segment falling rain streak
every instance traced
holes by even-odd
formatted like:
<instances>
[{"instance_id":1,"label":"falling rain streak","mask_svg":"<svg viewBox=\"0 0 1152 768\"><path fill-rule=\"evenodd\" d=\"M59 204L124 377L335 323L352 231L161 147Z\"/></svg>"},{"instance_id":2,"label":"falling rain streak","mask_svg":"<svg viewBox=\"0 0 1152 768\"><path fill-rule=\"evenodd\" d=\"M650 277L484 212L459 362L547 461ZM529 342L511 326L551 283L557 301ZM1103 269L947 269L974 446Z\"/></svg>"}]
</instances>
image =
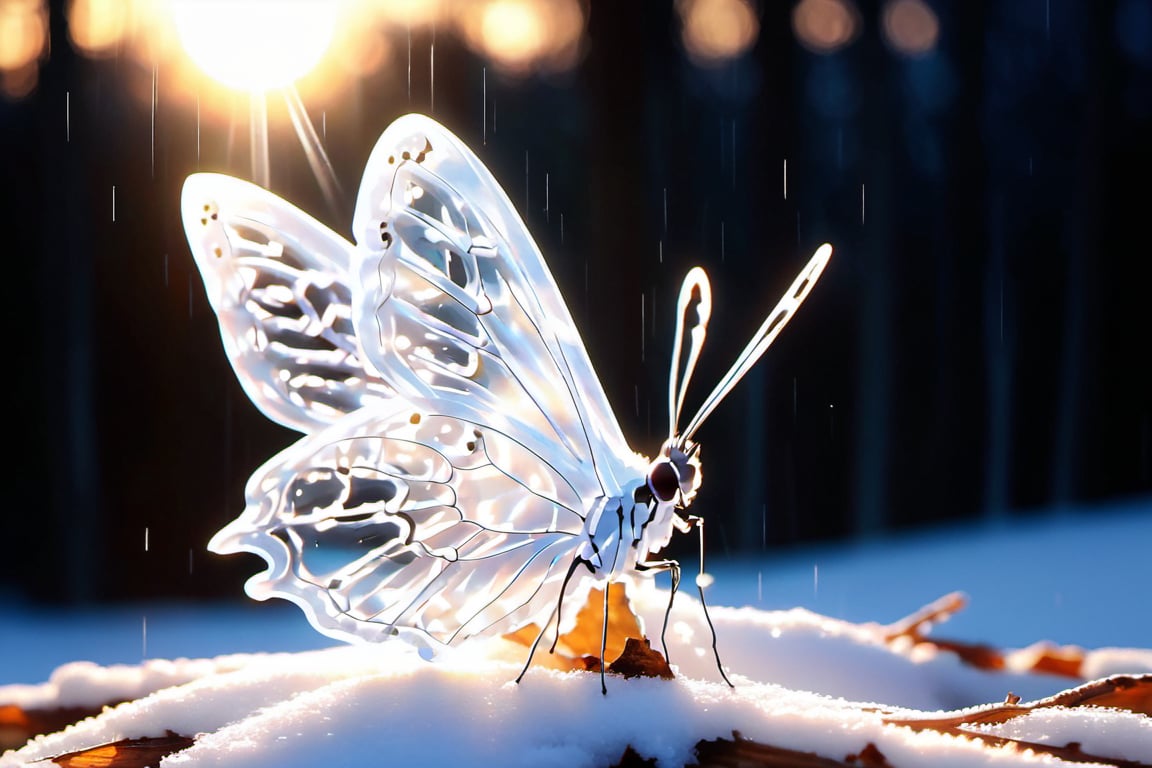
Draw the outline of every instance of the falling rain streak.
<instances>
[{"instance_id":1,"label":"falling rain streak","mask_svg":"<svg viewBox=\"0 0 1152 768\"><path fill-rule=\"evenodd\" d=\"M783 162L783 197L786 201L788 197L788 161L786 157Z\"/></svg>"},{"instance_id":2,"label":"falling rain streak","mask_svg":"<svg viewBox=\"0 0 1152 768\"><path fill-rule=\"evenodd\" d=\"M731 178L732 188L736 189L736 170L737 166L736 157L736 126L734 120L731 125L731 140L730 144L731 156Z\"/></svg>"},{"instance_id":3,"label":"falling rain streak","mask_svg":"<svg viewBox=\"0 0 1152 768\"><path fill-rule=\"evenodd\" d=\"M65 105L66 125L66 142L70 142L70 91L66 91Z\"/></svg>"},{"instance_id":4,"label":"falling rain streak","mask_svg":"<svg viewBox=\"0 0 1152 768\"><path fill-rule=\"evenodd\" d=\"M642 292L641 297L640 317L641 323L641 332L640 336L641 344L641 362L644 362L645 358L645 333L644 333L646 324L645 315L645 297ZM637 407L637 415L639 415L638 405Z\"/></svg>"},{"instance_id":5,"label":"falling rain streak","mask_svg":"<svg viewBox=\"0 0 1152 768\"><path fill-rule=\"evenodd\" d=\"M861 223L864 224L865 220L865 204L866 200L865 195L865 186L863 183L861 186Z\"/></svg>"},{"instance_id":6,"label":"falling rain streak","mask_svg":"<svg viewBox=\"0 0 1152 768\"><path fill-rule=\"evenodd\" d=\"M793 425L797 425L798 409L798 385L797 378L794 376L793 383Z\"/></svg>"},{"instance_id":7,"label":"falling rain streak","mask_svg":"<svg viewBox=\"0 0 1152 768\"><path fill-rule=\"evenodd\" d=\"M155 147L156 125L157 97L157 65L154 64L152 68L151 101L151 132L150 136L151 150L151 177L155 179Z\"/></svg>"},{"instance_id":8,"label":"falling rain streak","mask_svg":"<svg viewBox=\"0 0 1152 768\"><path fill-rule=\"evenodd\" d=\"M112 207L111 205L112 221L115 222L116 220L116 186L112 184Z\"/></svg>"}]
</instances>

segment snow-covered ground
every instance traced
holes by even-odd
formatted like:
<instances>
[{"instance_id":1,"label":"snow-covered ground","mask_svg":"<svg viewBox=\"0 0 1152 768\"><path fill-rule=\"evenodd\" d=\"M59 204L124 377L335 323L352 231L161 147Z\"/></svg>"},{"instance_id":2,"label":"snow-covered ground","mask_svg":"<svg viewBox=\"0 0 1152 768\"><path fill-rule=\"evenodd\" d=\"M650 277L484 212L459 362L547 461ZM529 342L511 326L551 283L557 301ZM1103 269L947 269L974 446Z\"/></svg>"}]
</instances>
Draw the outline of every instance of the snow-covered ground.
<instances>
[{"instance_id":1,"label":"snow-covered ground","mask_svg":"<svg viewBox=\"0 0 1152 768\"><path fill-rule=\"evenodd\" d=\"M958 588L971 595L971 606L931 634L1010 648L1045 640L1087 647L1083 677L1152 673L1152 604L1146 555L1152 540L1152 503L1142 501L1084 515L1040 519L992 528L956 529L893 540L711 564L717 583L708 591L725 664L737 687L732 691L719 680L697 602L678 598L668 642L680 676L675 681L609 678L609 696L601 696L599 675L532 669L521 686L513 683L524 649L501 643L477 643L428 664L402 644L337 648L286 655L221 655L264 651L294 651L333 645L313 632L294 606L161 607L46 615L0 604L0 682L41 683L62 663L83 659L128 667L64 666L45 685L0 687L0 702L35 708L143 697L0 758L3 768L123 739L176 733L199 736L193 747L164 759L164 766L247 765L310 766L376 764L382 757L421 764L598 766L613 764L627 745L669 767L691 761L695 742L730 735L734 729L759 742L843 759L871 743L895 766L1063 764L1014 748L989 749L972 740L888 725L885 720L1002 701L1009 690L1029 701L1075 686L1078 681L1021 670L990 672L967 667L951 654L885 644L881 627ZM1108 710L1052 708L984 728L985 734L1056 746L1077 742L1085 753L1152 764L1152 717ZM637 602L650 626L659 626L665 597L645 591Z\"/></svg>"}]
</instances>

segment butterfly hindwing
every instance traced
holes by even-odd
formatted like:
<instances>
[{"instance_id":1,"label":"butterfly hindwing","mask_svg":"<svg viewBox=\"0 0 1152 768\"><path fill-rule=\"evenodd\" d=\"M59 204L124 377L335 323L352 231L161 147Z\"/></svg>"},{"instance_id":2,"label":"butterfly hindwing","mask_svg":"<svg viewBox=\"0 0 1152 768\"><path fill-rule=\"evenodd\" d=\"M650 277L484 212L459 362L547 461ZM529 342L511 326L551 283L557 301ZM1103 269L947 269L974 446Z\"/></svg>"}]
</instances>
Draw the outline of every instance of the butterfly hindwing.
<instances>
[{"instance_id":1,"label":"butterfly hindwing","mask_svg":"<svg viewBox=\"0 0 1152 768\"><path fill-rule=\"evenodd\" d=\"M397 632L447 643L476 634L508 631L532 620L542 622L554 606L559 586L583 527L580 497L561 474L507 434L508 426L497 414L481 414L463 403L434 403L423 409L398 396L380 406L360 410L324 430L305 437L260 468L249 481L245 514L216 535L209 547L218 552L249 551L263 556L270 567L250 580L246 589L254 598L281 597L297 602L323 632L347 640L376 640Z\"/></svg>"},{"instance_id":2,"label":"butterfly hindwing","mask_svg":"<svg viewBox=\"0 0 1152 768\"><path fill-rule=\"evenodd\" d=\"M351 289L349 274L354 246L297 208L256 185L220 174L197 174L187 178L181 199L185 231L221 326L221 334L228 357L247 394L263 413L278 423L305 433L326 425L343 415L390 396L394 390L364 364L351 319Z\"/></svg>"}]
</instances>

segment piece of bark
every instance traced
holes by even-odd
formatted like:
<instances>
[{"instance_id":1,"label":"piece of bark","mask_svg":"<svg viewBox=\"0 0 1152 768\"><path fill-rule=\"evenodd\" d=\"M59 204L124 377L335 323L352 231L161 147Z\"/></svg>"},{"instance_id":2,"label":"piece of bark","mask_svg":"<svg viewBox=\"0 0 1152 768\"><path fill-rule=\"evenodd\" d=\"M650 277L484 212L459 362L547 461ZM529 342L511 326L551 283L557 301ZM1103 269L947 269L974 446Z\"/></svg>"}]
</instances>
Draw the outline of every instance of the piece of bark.
<instances>
[{"instance_id":1,"label":"piece of bark","mask_svg":"<svg viewBox=\"0 0 1152 768\"><path fill-rule=\"evenodd\" d=\"M37 735L58 731L69 725L100 713L105 706L113 706L121 702L115 701L95 706L85 706L36 709L25 709L13 704L0 705L0 751L18 748Z\"/></svg>"},{"instance_id":2,"label":"piece of bark","mask_svg":"<svg viewBox=\"0 0 1152 768\"><path fill-rule=\"evenodd\" d=\"M1028 714L1035 710L1052 707L1064 707L1069 708L1087 706L1121 709L1147 716L1152 716L1152 675L1118 675L1092 682L1028 704L1018 704L1019 699L1010 694L1005 704L929 718L913 718L893 717L885 718L885 722L919 731L929 730L951 735L977 739L991 746L1011 745L1041 754L1047 754L1072 762L1097 762L1122 768L1152 768L1152 764L1118 759L1085 753L1077 742L1060 745L1030 742L986 733L970 727L975 726L997 724Z\"/></svg>"},{"instance_id":3,"label":"piece of bark","mask_svg":"<svg viewBox=\"0 0 1152 768\"><path fill-rule=\"evenodd\" d=\"M192 746L194 739L168 731L165 736L127 739L88 749L56 756L46 761L54 763L61 768L147 768L158 765L162 758Z\"/></svg>"},{"instance_id":4,"label":"piece of bark","mask_svg":"<svg viewBox=\"0 0 1152 768\"><path fill-rule=\"evenodd\" d=\"M675 675L663 655L657 651L653 650L648 639L638 639L629 637L626 641L624 650L620 656L608 666L608 672L621 675L626 678L639 677L655 677L665 679L673 679Z\"/></svg>"},{"instance_id":5,"label":"piece of bark","mask_svg":"<svg viewBox=\"0 0 1152 768\"><path fill-rule=\"evenodd\" d=\"M631 746L627 746L619 761L613 764L610 768L656 768L657 764L655 758L644 758L637 753Z\"/></svg>"},{"instance_id":6,"label":"piece of bark","mask_svg":"<svg viewBox=\"0 0 1152 768\"><path fill-rule=\"evenodd\" d=\"M905 618L886 627L884 638L888 643L911 642L916 645L924 645L956 655L963 663L982 670L997 671L1008 670L1034 672L1072 678L1083 678L1084 649L1073 646L1062 646L1041 642L1027 648L1014 651L1006 651L985 644L929 637L929 633L935 625L944 621L967 606L968 599L962 592L954 592L943 596Z\"/></svg>"},{"instance_id":7,"label":"piece of bark","mask_svg":"<svg viewBox=\"0 0 1152 768\"><path fill-rule=\"evenodd\" d=\"M695 750L697 761L686 768L893 768L878 748L869 741L858 753L850 754L840 759L759 743L745 739L734 731L732 739L703 740L696 745Z\"/></svg>"}]
</instances>

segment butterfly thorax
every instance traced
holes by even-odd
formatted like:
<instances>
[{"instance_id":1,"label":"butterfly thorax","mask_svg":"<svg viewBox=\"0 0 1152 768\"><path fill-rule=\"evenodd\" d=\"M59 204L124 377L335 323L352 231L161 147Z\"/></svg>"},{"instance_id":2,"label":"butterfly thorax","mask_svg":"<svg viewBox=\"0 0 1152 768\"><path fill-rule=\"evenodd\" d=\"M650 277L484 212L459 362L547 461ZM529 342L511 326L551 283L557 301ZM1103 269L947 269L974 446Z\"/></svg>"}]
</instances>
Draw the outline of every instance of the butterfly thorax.
<instances>
[{"instance_id":1,"label":"butterfly thorax","mask_svg":"<svg viewBox=\"0 0 1152 768\"><path fill-rule=\"evenodd\" d=\"M678 511L690 506L700 485L701 473L698 445L680 440L671 440L665 443L657 457L650 462L644 475L628 485L618 498L600 498L586 517L587 542L580 556L599 574L609 576L634 569L638 560L642 562L666 548L675 529Z\"/></svg>"}]
</instances>

